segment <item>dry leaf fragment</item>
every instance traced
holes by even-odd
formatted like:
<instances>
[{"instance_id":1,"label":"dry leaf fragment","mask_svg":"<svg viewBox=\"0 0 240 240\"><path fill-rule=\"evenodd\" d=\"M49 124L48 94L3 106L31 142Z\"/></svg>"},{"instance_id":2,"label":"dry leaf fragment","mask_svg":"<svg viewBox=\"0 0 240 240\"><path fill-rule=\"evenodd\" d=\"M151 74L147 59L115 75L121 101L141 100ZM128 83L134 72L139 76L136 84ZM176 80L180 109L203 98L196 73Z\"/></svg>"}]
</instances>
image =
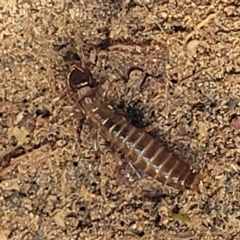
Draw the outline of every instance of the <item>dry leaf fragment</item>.
<instances>
[{"instance_id":1,"label":"dry leaf fragment","mask_svg":"<svg viewBox=\"0 0 240 240\"><path fill-rule=\"evenodd\" d=\"M187 224L190 224L191 222L191 220L188 215L179 213L176 213L170 212L170 216L174 219L178 221L183 222Z\"/></svg>"}]
</instances>

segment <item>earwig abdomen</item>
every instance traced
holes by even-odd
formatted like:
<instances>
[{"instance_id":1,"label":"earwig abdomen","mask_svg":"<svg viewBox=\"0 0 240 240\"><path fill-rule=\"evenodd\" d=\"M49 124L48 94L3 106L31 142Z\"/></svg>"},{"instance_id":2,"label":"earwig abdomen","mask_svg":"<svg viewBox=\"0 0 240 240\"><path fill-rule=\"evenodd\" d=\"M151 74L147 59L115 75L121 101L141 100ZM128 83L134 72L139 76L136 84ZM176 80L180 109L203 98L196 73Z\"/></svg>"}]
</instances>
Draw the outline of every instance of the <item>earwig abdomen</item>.
<instances>
[{"instance_id":1,"label":"earwig abdomen","mask_svg":"<svg viewBox=\"0 0 240 240\"><path fill-rule=\"evenodd\" d=\"M188 164L182 160L176 155L174 153L170 152L156 140L144 131L128 123L126 119L121 115L116 113L112 107L104 103L98 95L99 88L91 89L90 93L81 98L78 102L82 111L86 116L86 120L93 128L98 129L99 132L105 140L110 142L112 147L116 150L122 152L127 158L129 160L133 162L135 166L142 170L149 175L159 181L169 186L181 189L190 189L199 192L199 181L198 174L192 172Z\"/></svg>"}]
</instances>

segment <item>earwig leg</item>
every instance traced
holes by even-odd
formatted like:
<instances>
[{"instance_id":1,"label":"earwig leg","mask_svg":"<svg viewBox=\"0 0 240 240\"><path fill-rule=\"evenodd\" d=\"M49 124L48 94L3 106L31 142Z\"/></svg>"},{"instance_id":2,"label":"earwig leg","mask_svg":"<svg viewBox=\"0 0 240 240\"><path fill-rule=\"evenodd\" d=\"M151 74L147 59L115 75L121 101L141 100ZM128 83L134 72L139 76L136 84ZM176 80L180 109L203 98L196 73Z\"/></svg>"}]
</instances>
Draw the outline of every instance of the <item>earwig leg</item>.
<instances>
[{"instance_id":1,"label":"earwig leg","mask_svg":"<svg viewBox=\"0 0 240 240\"><path fill-rule=\"evenodd\" d=\"M93 148L93 150L98 154L100 152L99 143L99 137L98 130L94 129L92 129L89 134L89 135L87 136L92 138Z\"/></svg>"},{"instance_id":2,"label":"earwig leg","mask_svg":"<svg viewBox=\"0 0 240 240\"><path fill-rule=\"evenodd\" d=\"M209 176L212 171L212 169L208 170L210 169L206 170L205 172L199 173L197 177L200 181L204 180L207 176Z\"/></svg>"},{"instance_id":3,"label":"earwig leg","mask_svg":"<svg viewBox=\"0 0 240 240\"><path fill-rule=\"evenodd\" d=\"M81 113L79 112L75 114L76 116L77 121L78 119L79 124L81 124L85 121L86 117Z\"/></svg>"},{"instance_id":4,"label":"earwig leg","mask_svg":"<svg viewBox=\"0 0 240 240\"><path fill-rule=\"evenodd\" d=\"M147 177L148 175L142 170L134 166L134 164L129 161L128 163L129 165L136 174L139 180Z\"/></svg>"},{"instance_id":5,"label":"earwig leg","mask_svg":"<svg viewBox=\"0 0 240 240\"><path fill-rule=\"evenodd\" d=\"M110 149L111 147L114 158L115 159L119 162L119 165L124 165L124 164L129 166L131 168L129 169L128 170L128 171L136 174L139 180L140 179L145 175L144 171L142 171L142 172L138 170L137 169L123 154L123 157L120 157L121 152L120 154L119 151L112 145L114 144L110 144Z\"/></svg>"},{"instance_id":6,"label":"earwig leg","mask_svg":"<svg viewBox=\"0 0 240 240\"><path fill-rule=\"evenodd\" d=\"M127 178L126 173L126 166L127 164L125 160L120 157L118 150L116 150L113 146L109 145L111 146L113 158L118 162L118 166L116 176L116 180L119 185L123 185L130 186L130 184Z\"/></svg>"},{"instance_id":7,"label":"earwig leg","mask_svg":"<svg viewBox=\"0 0 240 240\"><path fill-rule=\"evenodd\" d=\"M123 161L121 157L120 157L118 152L115 148L111 146L112 152L114 159L116 159L119 165L121 165Z\"/></svg>"},{"instance_id":8,"label":"earwig leg","mask_svg":"<svg viewBox=\"0 0 240 240\"><path fill-rule=\"evenodd\" d=\"M117 179L118 183L120 183L128 186L132 186L132 184L130 180L129 179L129 175L132 179L136 180L139 180L145 178L147 175L145 173L138 170L136 170L135 166L130 163L131 162L126 161L124 163L119 166L117 174Z\"/></svg>"},{"instance_id":9,"label":"earwig leg","mask_svg":"<svg viewBox=\"0 0 240 240\"><path fill-rule=\"evenodd\" d=\"M113 82L102 82L104 83L100 83L102 87L103 90L102 95L103 99L107 99L108 94L111 88L112 88Z\"/></svg>"},{"instance_id":10,"label":"earwig leg","mask_svg":"<svg viewBox=\"0 0 240 240\"><path fill-rule=\"evenodd\" d=\"M82 113L81 112L80 110L79 112L79 107L75 105L76 106L65 106L64 105L63 110L71 115L75 115L76 119L79 119L77 120L81 121L85 120L86 116Z\"/></svg>"},{"instance_id":11,"label":"earwig leg","mask_svg":"<svg viewBox=\"0 0 240 240\"><path fill-rule=\"evenodd\" d=\"M150 125L151 126L147 126L142 128L144 132L145 131L147 133L148 133L154 130L154 126Z\"/></svg>"},{"instance_id":12,"label":"earwig leg","mask_svg":"<svg viewBox=\"0 0 240 240\"><path fill-rule=\"evenodd\" d=\"M152 124L141 128L141 129L147 133L149 133L156 130L157 126L157 123L156 122Z\"/></svg>"},{"instance_id":13,"label":"earwig leg","mask_svg":"<svg viewBox=\"0 0 240 240\"><path fill-rule=\"evenodd\" d=\"M127 113L120 109L116 109L118 110L115 110L115 113L120 115L126 118L129 123L131 122L131 120Z\"/></svg>"},{"instance_id":14,"label":"earwig leg","mask_svg":"<svg viewBox=\"0 0 240 240\"><path fill-rule=\"evenodd\" d=\"M192 190L200 194L201 192L199 186L199 182L203 180L208 176L209 176L212 170L205 170L207 171L197 174L197 175L194 182L193 183L191 187Z\"/></svg>"},{"instance_id":15,"label":"earwig leg","mask_svg":"<svg viewBox=\"0 0 240 240\"><path fill-rule=\"evenodd\" d=\"M209 170L209 169L205 171L200 173L196 176L196 181L201 182L199 181L203 181L207 176L209 176L212 171L213 170Z\"/></svg>"},{"instance_id":16,"label":"earwig leg","mask_svg":"<svg viewBox=\"0 0 240 240\"><path fill-rule=\"evenodd\" d=\"M78 131L77 132L77 140L78 138L80 142L81 141L80 138L80 133L82 130L83 124L86 118L86 116L79 111L78 112L77 106L64 106L63 108L65 112L69 113L71 115L75 115L75 116L73 120L73 125L77 126Z\"/></svg>"},{"instance_id":17,"label":"earwig leg","mask_svg":"<svg viewBox=\"0 0 240 240\"><path fill-rule=\"evenodd\" d=\"M130 175L132 178L135 174L135 179L139 180L140 179L144 178L148 175L144 173L144 171L137 170L135 166L127 159L123 157L124 158L121 158L118 151L112 147L111 147L114 158L115 159L119 162L119 165L116 176L117 181L119 184L123 184L127 186L131 186L132 185L129 180L127 176L128 175Z\"/></svg>"},{"instance_id":18,"label":"earwig leg","mask_svg":"<svg viewBox=\"0 0 240 240\"><path fill-rule=\"evenodd\" d=\"M101 178L103 177L100 177L101 181L100 179L100 190L101 194L103 197L105 201L107 201L106 186L105 177ZM104 176L103 166L105 166L106 160L106 156L102 153L101 152L100 159L100 163L98 169L99 173Z\"/></svg>"}]
</instances>

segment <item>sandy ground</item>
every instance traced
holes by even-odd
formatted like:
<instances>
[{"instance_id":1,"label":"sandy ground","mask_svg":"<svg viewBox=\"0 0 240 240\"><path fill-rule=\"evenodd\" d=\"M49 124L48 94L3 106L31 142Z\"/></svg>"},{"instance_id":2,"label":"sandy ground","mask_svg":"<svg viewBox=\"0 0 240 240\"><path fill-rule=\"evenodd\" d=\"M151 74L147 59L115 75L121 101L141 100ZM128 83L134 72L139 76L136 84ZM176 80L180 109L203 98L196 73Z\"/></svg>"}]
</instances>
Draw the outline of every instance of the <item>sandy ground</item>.
<instances>
[{"instance_id":1,"label":"sandy ground","mask_svg":"<svg viewBox=\"0 0 240 240\"><path fill-rule=\"evenodd\" d=\"M211 239L240 240L240 177L239 140L240 118L239 97L240 47L240 7L235 0L212 1L116 0L97 1L91 0L77 1L63 0L59 1L43 0L7 0L0 3L0 187L0 239L42 240L59 239L143 239L172 240L187 239L196 240ZM69 72L68 49L75 49L90 68L95 79L111 83L110 99L114 107L122 108L132 119L133 124L139 127L150 125L154 128L153 135L166 143L173 150L184 156L195 171L213 170L201 184L202 194L165 187L149 178L138 180L134 177L128 176L130 184L124 184L118 179L119 164L104 141L100 140L102 155L94 154L92 140L88 136L89 126L79 127L77 120L68 111L75 103L67 87L67 76ZM145 84L141 87L141 79L147 75Z\"/></svg>"}]
</instances>

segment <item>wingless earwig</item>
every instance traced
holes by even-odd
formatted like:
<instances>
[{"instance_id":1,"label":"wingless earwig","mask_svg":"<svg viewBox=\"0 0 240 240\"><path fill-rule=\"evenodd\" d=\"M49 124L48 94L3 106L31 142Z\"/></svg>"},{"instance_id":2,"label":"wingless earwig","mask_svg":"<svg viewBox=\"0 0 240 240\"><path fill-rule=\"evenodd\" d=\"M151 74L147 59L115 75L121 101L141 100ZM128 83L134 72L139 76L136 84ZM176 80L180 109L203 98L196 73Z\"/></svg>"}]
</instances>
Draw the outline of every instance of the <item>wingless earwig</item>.
<instances>
[{"instance_id":1,"label":"wingless earwig","mask_svg":"<svg viewBox=\"0 0 240 240\"><path fill-rule=\"evenodd\" d=\"M83 81L87 81L87 78L83 79L84 72L89 73L86 69L74 65L69 75L69 86L71 90L77 92L79 100L78 101L79 112L84 116L86 123L96 130L106 141L110 142L112 149L122 152L128 160L132 161L133 165L157 180L169 186L180 189L188 189L199 192L199 182L203 178L202 174L193 173L187 163L182 160L176 155L163 146L155 139L142 129L139 129L127 122L126 118L120 114L116 113L115 109L103 100L103 94L107 91L103 89L101 83L97 86L92 87L93 80L90 74L89 76L88 83Z\"/></svg>"}]
</instances>

